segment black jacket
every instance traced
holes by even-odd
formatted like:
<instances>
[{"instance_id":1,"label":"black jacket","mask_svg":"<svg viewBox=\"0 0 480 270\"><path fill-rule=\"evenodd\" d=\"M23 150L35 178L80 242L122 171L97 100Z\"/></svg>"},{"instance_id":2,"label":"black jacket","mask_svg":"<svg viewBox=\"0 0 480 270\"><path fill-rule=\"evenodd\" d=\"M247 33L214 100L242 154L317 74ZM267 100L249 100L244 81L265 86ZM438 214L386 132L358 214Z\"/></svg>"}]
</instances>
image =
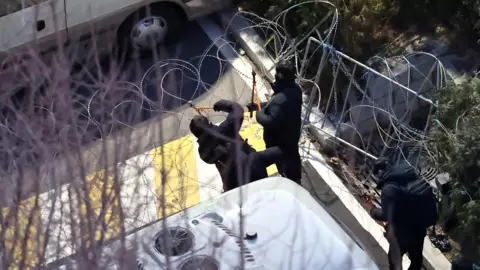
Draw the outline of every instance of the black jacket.
<instances>
[{"instance_id":1,"label":"black jacket","mask_svg":"<svg viewBox=\"0 0 480 270\"><path fill-rule=\"evenodd\" d=\"M413 234L418 233L420 236L428 227L434 224L437 218L436 201L432 189L429 184L419 177L410 164L403 164L401 163L386 171L382 176L379 183L381 190L381 203L384 220L394 226L399 233Z\"/></svg>"},{"instance_id":2,"label":"black jacket","mask_svg":"<svg viewBox=\"0 0 480 270\"><path fill-rule=\"evenodd\" d=\"M275 92L271 99L261 110L257 112L256 117L257 122L263 126L264 130L264 140L267 146L298 147L298 142L300 138L301 130L301 119L302 97L302 92L300 86L293 81L288 82L276 82L273 86L274 92Z\"/></svg>"},{"instance_id":3,"label":"black jacket","mask_svg":"<svg viewBox=\"0 0 480 270\"><path fill-rule=\"evenodd\" d=\"M228 113L226 120L222 122L219 126L213 126L214 130L228 137L233 139L239 136L239 132L241 128L242 123L244 119L244 110L242 106L238 103L226 100L220 100L214 104L214 109Z\"/></svg>"},{"instance_id":4,"label":"black jacket","mask_svg":"<svg viewBox=\"0 0 480 270\"><path fill-rule=\"evenodd\" d=\"M245 184L268 177L267 167L279 161L282 156L282 150L278 147L272 147L260 152L256 152L252 147L250 152L244 146L240 151L236 151L232 145L230 152L224 158L217 162L215 164L220 173L225 191L231 190ZM238 171L239 168L242 171Z\"/></svg>"}]
</instances>

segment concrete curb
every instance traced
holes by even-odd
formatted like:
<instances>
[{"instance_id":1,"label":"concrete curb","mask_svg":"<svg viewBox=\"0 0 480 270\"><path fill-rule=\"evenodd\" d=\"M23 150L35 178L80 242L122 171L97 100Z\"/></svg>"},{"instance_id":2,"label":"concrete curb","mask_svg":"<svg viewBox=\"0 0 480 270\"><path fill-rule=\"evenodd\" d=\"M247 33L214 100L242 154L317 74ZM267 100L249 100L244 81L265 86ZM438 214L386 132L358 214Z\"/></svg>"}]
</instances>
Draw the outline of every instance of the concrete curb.
<instances>
[{"instance_id":1,"label":"concrete curb","mask_svg":"<svg viewBox=\"0 0 480 270\"><path fill-rule=\"evenodd\" d=\"M273 81L274 79L274 67L275 65L273 60L263 47L264 42L252 28L247 19L240 14L233 10L226 10L219 13L220 20L225 29L227 34L231 34L245 51L246 55L252 60L264 77L268 78L268 80Z\"/></svg>"},{"instance_id":2,"label":"concrete curb","mask_svg":"<svg viewBox=\"0 0 480 270\"><path fill-rule=\"evenodd\" d=\"M207 33L209 36L217 46L222 54L227 60L230 63L231 67L235 69L249 87L253 82L252 71L254 70L252 61L247 57L239 56L235 49L229 44L234 41L229 39L229 35L225 36L224 35L221 31L225 31L226 25L222 22L217 22L217 25L213 22L206 19L200 19L196 21L203 29L207 28L211 29ZM256 87L259 97L262 102L268 100L267 96L271 95L270 85L265 81L263 76L257 76ZM215 31L215 35L211 36L209 35ZM223 36L223 38L219 39L218 40L218 36ZM218 26L219 26L225 29L220 29ZM262 69L257 69L261 72ZM264 75L263 74L257 74L259 75Z\"/></svg>"},{"instance_id":3,"label":"concrete curb","mask_svg":"<svg viewBox=\"0 0 480 270\"><path fill-rule=\"evenodd\" d=\"M384 248L385 244L380 230L375 237L358 222L351 209L348 208L352 206L342 201L342 198L337 195L337 190L332 188L331 184L324 180L317 169L318 164L311 160L307 160L303 162L303 167L308 179L304 185L307 190L324 205L326 209L345 229L353 239L358 240L360 246L366 250L369 253L380 269L388 269L388 265L387 252ZM372 223L371 226L378 225Z\"/></svg>"},{"instance_id":4,"label":"concrete curb","mask_svg":"<svg viewBox=\"0 0 480 270\"><path fill-rule=\"evenodd\" d=\"M383 234L384 232L383 228L372 219L369 214L357 200L329 166L322 155L314 150L304 156L306 156L304 163L304 169L309 179L313 180L311 185L314 187L311 191L321 202L328 201L333 202L326 206L330 213L347 226L350 231L354 234L354 238L358 239L376 262L380 269L388 269L388 264L387 255L389 245ZM408 258L404 256L403 261L404 270L408 268L409 262Z\"/></svg>"},{"instance_id":5,"label":"concrete curb","mask_svg":"<svg viewBox=\"0 0 480 270\"><path fill-rule=\"evenodd\" d=\"M372 256L383 270L386 265L386 252L388 252L388 243L383 234L383 228L373 220L352 194L347 189L343 183L327 164L320 152L310 153L310 155L303 165L309 179L314 179L319 181L311 182L314 195L335 215L354 232L355 236L365 245ZM274 66L273 60L264 49L262 40L251 27L247 20L241 15L229 10L221 12L220 16L222 23L244 49L247 55L259 68L266 77L273 79L273 75L271 71ZM451 264L441 252L435 248L427 236L424 245L424 267L428 269L450 270ZM310 123L314 128L319 129L319 124L325 116L316 112L312 120L311 116ZM333 135L331 130L333 126L327 119L325 124L326 133L322 133L322 140L326 140ZM407 269L410 261L404 255L403 262L405 269Z\"/></svg>"}]
</instances>

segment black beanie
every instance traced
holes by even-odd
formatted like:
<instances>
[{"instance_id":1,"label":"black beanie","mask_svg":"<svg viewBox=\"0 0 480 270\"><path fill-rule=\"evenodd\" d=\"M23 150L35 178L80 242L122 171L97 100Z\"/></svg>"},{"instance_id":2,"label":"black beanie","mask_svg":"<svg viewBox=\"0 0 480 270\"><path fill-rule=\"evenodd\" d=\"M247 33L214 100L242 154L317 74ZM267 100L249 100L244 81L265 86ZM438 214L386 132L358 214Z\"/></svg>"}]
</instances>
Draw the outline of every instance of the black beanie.
<instances>
[{"instance_id":1,"label":"black beanie","mask_svg":"<svg viewBox=\"0 0 480 270\"><path fill-rule=\"evenodd\" d=\"M209 121L206 117L198 115L191 120L189 128L193 135L198 138L204 133L205 129L206 127L207 129L209 125Z\"/></svg>"},{"instance_id":2,"label":"black beanie","mask_svg":"<svg viewBox=\"0 0 480 270\"><path fill-rule=\"evenodd\" d=\"M276 78L281 80L290 81L294 81L296 77L294 64L289 61L280 61L276 66Z\"/></svg>"}]
</instances>

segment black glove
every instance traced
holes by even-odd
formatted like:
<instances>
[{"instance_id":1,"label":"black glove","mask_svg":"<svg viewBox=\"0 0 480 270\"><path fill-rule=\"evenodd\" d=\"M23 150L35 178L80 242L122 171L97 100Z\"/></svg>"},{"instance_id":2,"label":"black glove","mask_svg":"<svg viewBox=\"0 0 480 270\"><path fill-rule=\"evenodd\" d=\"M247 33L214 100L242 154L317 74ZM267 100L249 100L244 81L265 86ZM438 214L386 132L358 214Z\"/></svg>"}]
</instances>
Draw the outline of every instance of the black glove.
<instances>
[{"instance_id":1,"label":"black glove","mask_svg":"<svg viewBox=\"0 0 480 270\"><path fill-rule=\"evenodd\" d=\"M230 105L231 105L231 102L227 100L223 99L218 101L213 105L213 110L217 112L218 111L226 111L228 110Z\"/></svg>"},{"instance_id":2,"label":"black glove","mask_svg":"<svg viewBox=\"0 0 480 270\"><path fill-rule=\"evenodd\" d=\"M370 215L374 220L386 222L387 220L385 214L381 208L376 207L372 207L370 210Z\"/></svg>"},{"instance_id":3,"label":"black glove","mask_svg":"<svg viewBox=\"0 0 480 270\"><path fill-rule=\"evenodd\" d=\"M378 176L379 173L386 170L389 164L388 160L384 158L380 158L374 162L373 170L373 174L377 176Z\"/></svg>"},{"instance_id":4,"label":"black glove","mask_svg":"<svg viewBox=\"0 0 480 270\"><path fill-rule=\"evenodd\" d=\"M254 103L248 103L246 106L249 112L258 111L258 104Z\"/></svg>"}]
</instances>

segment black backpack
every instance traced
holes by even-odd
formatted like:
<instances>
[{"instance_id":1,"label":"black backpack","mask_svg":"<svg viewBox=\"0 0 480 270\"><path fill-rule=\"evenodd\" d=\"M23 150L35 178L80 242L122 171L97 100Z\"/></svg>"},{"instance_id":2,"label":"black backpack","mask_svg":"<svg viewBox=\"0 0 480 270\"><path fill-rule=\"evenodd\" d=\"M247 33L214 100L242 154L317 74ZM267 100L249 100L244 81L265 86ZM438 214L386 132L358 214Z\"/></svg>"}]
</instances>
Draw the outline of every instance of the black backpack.
<instances>
[{"instance_id":1,"label":"black backpack","mask_svg":"<svg viewBox=\"0 0 480 270\"><path fill-rule=\"evenodd\" d=\"M235 152L236 146L230 142L220 139L210 134L206 133L198 138L199 152L200 158L205 162L209 164L214 164L221 160L226 161L229 155L233 155ZM241 142L240 151L247 155L256 151L253 147L249 145L247 141L242 139Z\"/></svg>"},{"instance_id":2,"label":"black backpack","mask_svg":"<svg viewBox=\"0 0 480 270\"><path fill-rule=\"evenodd\" d=\"M409 220L422 225L422 227L427 228L436 224L438 217L437 204L433 189L427 181L419 177L414 168L409 164L407 162L388 167L381 175L379 185L382 186L388 183L393 184L400 190L403 197L402 200L404 203L402 206L404 210L409 212Z\"/></svg>"},{"instance_id":3,"label":"black backpack","mask_svg":"<svg viewBox=\"0 0 480 270\"><path fill-rule=\"evenodd\" d=\"M435 225L438 219L437 202L432 188L428 182L423 179L418 179L414 181L409 183L404 188L405 192L411 199L412 204L411 207L421 211L416 211L416 218L423 221L423 224L425 228Z\"/></svg>"}]
</instances>

